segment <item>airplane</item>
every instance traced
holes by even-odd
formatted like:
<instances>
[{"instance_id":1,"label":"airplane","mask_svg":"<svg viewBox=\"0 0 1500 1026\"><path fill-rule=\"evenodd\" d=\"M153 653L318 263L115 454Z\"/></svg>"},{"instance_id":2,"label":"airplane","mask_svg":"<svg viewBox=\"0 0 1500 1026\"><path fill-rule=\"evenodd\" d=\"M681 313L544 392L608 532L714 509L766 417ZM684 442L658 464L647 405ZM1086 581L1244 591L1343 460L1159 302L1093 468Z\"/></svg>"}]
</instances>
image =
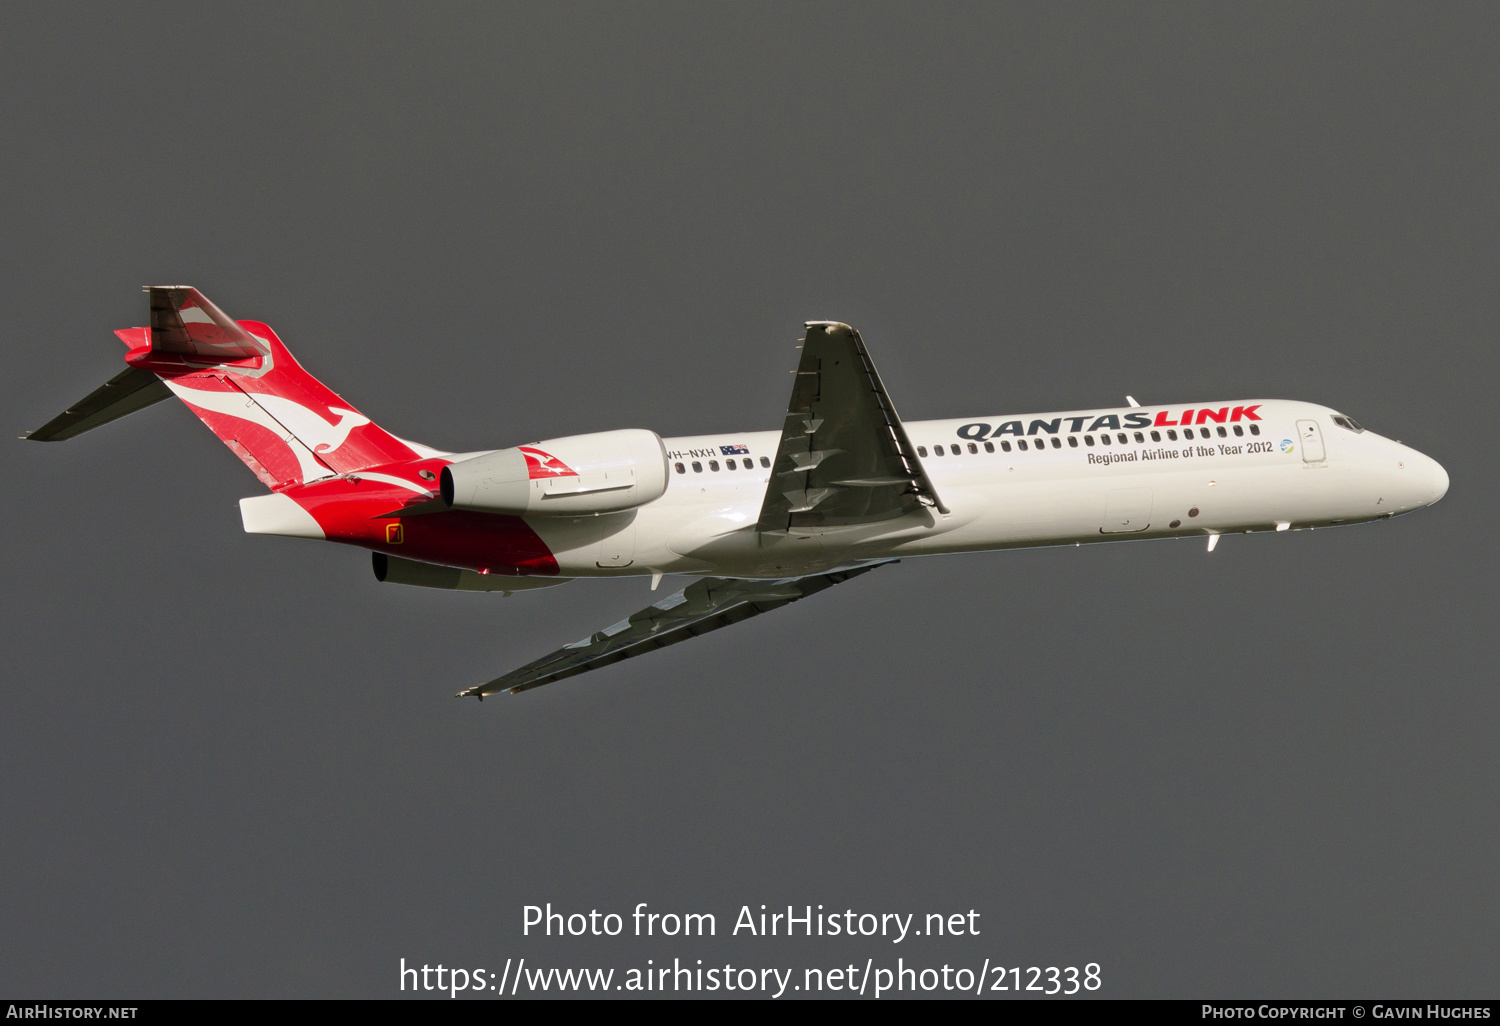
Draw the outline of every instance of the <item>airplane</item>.
<instances>
[{"instance_id":1,"label":"airplane","mask_svg":"<svg viewBox=\"0 0 1500 1026\"><path fill-rule=\"evenodd\" d=\"M379 427L301 367L269 325L231 319L192 286L149 286L150 325L114 332L127 345L126 369L25 439L63 441L177 395L270 490L239 501L243 529L249 533L327 540L369 549L380 582L508 595L588 578L650 575L653 592L666 574L696 577L694 583L616 623L495 679L460 691L459 697L522 692L697 636L775 609L905 557L1014 548L1201 537L1210 553L1224 534L1313 529L1385 520L1438 502L1450 478L1437 461L1328 407L1296 400L1244 399L1124 407L908 422L900 419L859 332L839 321L806 321L788 407L780 429L663 438L641 427L577 435L455 454L403 439Z\"/></svg>"}]
</instances>

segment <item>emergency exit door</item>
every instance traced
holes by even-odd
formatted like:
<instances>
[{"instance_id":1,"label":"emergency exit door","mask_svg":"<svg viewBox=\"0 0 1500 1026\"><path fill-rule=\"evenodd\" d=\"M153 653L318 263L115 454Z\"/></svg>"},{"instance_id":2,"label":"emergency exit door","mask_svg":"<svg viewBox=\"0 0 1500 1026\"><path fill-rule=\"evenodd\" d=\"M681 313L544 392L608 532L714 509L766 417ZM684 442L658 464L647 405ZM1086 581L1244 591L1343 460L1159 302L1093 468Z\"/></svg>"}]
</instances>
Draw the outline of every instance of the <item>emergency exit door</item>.
<instances>
[{"instance_id":1,"label":"emergency exit door","mask_svg":"<svg viewBox=\"0 0 1500 1026\"><path fill-rule=\"evenodd\" d=\"M1297 422L1303 461L1309 463L1317 463L1326 461L1325 446L1318 423L1313 420L1301 420Z\"/></svg>"}]
</instances>

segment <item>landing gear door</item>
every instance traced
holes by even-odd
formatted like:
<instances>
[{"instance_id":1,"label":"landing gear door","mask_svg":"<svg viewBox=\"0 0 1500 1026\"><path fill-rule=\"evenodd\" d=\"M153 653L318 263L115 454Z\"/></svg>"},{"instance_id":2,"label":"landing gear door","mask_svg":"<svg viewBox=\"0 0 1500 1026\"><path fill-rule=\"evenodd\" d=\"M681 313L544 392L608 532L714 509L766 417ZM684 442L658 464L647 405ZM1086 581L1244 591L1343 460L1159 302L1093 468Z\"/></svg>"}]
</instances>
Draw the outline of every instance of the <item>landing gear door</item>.
<instances>
[{"instance_id":1,"label":"landing gear door","mask_svg":"<svg viewBox=\"0 0 1500 1026\"><path fill-rule=\"evenodd\" d=\"M1153 498L1152 489L1143 487L1110 490L1107 494L1105 515L1101 533L1133 533L1146 530L1150 525Z\"/></svg>"},{"instance_id":2,"label":"landing gear door","mask_svg":"<svg viewBox=\"0 0 1500 1026\"><path fill-rule=\"evenodd\" d=\"M1307 463L1320 463L1326 461L1325 447L1320 428L1317 422L1313 420L1299 420L1297 423L1303 460Z\"/></svg>"},{"instance_id":3,"label":"landing gear door","mask_svg":"<svg viewBox=\"0 0 1500 1026\"><path fill-rule=\"evenodd\" d=\"M621 529L602 539L599 545L596 565L602 568L611 567L625 567L633 564L636 541L636 528L635 515L632 511L629 515L629 521Z\"/></svg>"}]
</instances>

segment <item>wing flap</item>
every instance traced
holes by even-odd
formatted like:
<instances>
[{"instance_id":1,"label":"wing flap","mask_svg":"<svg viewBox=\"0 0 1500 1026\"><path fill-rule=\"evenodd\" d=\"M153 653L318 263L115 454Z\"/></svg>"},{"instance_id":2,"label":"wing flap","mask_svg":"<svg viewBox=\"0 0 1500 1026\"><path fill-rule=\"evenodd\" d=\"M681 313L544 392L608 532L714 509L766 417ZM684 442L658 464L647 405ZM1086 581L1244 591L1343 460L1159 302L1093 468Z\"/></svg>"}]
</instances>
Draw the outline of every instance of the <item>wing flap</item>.
<instances>
[{"instance_id":1,"label":"wing flap","mask_svg":"<svg viewBox=\"0 0 1500 1026\"><path fill-rule=\"evenodd\" d=\"M504 690L514 694L697 637L804 598L874 569L879 563L830 573L799 578L763 581L707 577L613 625L494 680L459 692L458 697L482 697Z\"/></svg>"},{"instance_id":2,"label":"wing flap","mask_svg":"<svg viewBox=\"0 0 1500 1026\"><path fill-rule=\"evenodd\" d=\"M839 322L809 322L772 474L757 526L762 533L786 532L795 528L823 528L876 522L908 514L928 505L947 513L921 464L858 332Z\"/></svg>"}]
</instances>

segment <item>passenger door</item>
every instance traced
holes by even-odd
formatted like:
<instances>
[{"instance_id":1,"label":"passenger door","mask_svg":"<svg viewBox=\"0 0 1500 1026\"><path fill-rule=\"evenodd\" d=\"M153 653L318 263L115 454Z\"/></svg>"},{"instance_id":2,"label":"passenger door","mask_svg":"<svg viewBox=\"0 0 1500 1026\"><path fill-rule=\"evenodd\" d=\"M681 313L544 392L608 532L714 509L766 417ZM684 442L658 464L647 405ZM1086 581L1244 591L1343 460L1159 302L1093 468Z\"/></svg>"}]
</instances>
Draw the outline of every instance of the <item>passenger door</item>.
<instances>
[{"instance_id":1,"label":"passenger door","mask_svg":"<svg viewBox=\"0 0 1500 1026\"><path fill-rule=\"evenodd\" d=\"M1303 460L1308 463L1317 463L1326 461L1325 446L1318 423L1313 420L1299 420L1297 423Z\"/></svg>"},{"instance_id":2,"label":"passenger door","mask_svg":"<svg viewBox=\"0 0 1500 1026\"><path fill-rule=\"evenodd\" d=\"M1114 489L1108 492L1104 521L1100 533L1134 533L1149 528L1153 499L1152 489L1145 487Z\"/></svg>"}]
</instances>

